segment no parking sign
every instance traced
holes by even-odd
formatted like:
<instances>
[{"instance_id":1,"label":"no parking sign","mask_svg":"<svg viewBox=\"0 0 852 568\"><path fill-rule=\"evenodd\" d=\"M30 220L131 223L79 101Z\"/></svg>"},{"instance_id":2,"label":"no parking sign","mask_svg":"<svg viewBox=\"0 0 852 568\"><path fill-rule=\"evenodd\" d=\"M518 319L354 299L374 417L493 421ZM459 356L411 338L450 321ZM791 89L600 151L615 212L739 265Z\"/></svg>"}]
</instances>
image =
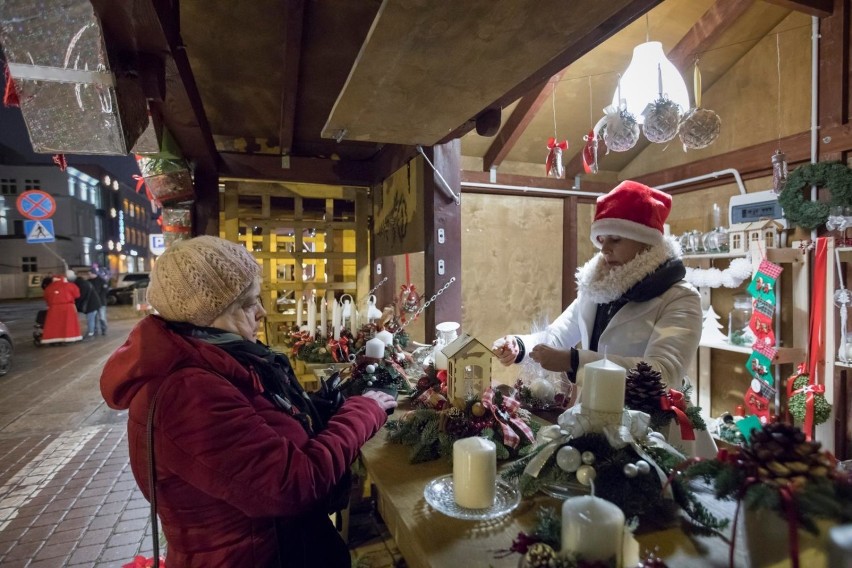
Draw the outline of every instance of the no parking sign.
<instances>
[{"instance_id":1,"label":"no parking sign","mask_svg":"<svg viewBox=\"0 0 852 568\"><path fill-rule=\"evenodd\" d=\"M18 212L27 219L38 221L48 219L56 212L56 203L52 195L41 190L28 190L19 195L16 202Z\"/></svg>"}]
</instances>

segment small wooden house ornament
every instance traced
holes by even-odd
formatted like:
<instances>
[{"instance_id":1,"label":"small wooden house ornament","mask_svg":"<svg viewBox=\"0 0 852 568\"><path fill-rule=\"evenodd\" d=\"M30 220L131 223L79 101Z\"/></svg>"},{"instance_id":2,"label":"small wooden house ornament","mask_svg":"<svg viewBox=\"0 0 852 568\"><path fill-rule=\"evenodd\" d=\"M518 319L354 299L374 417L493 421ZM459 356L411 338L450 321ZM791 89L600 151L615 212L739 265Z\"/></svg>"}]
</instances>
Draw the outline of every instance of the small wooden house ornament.
<instances>
[{"instance_id":1,"label":"small wooden house ornament","mask_svg":"<svg viewBox=\"0 0 852 568\"><path fill-rule=\"evenodd\" d=\"M455 406L462 406L468 398L480 396L490 387L492 354L489 348L468 334L464 333L442 349L443 354L447 357L448 365L447 391L448 397Z\"/></svg>"},{"instance_id":2,"label":"small wooden house ornament","mask_svg":"<svg viewBox=\"0 0 852 568\"><path fill-rule=\"evenodd\" d=\"M752 243L756 243L760 249L773 248L777 248L780 243L780 235L784 225L773 219L762 219L754 222L732 224L728 230L728 241L730 253L737 254L744 254L749 251Z\"/></svg>"}]
</instances>

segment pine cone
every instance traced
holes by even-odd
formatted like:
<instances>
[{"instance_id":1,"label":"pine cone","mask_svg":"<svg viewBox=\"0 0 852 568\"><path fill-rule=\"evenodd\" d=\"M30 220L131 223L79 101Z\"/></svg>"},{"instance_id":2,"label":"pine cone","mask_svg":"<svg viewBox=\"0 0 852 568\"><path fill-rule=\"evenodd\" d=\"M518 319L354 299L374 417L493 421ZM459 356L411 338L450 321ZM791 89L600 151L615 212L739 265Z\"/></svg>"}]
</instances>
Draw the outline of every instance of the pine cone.
<instances>
[{"instance_id":1,"label":"pine cone","mask_svg":"<svg viewBox=\"0 0 852 568\"><path fill-rule=\"evenodd\" d=\"M762 429L753 432L750 446L743 449L742 453L745 464L755 467L759 479L763 482L779 487L791 484L796 488L800 488L810 481L829 476L833 470L830 458L820 450L821 443L807 441L804 433L795 426L783 423L766 424Z\"/></svg>"},{"instance_id":2,"label":"pine cone","mask_svg":"<svg viewBox=\"0 0 852 568\"><path fill-rule=\"evenodd\" d=\"M649 414L660 410L660 400L666 393L661 374L648 364L641 361L636 367L629 372L626 378L625 399L625 404L629 409L645 412Z\"/></svg>"}]
</instances>

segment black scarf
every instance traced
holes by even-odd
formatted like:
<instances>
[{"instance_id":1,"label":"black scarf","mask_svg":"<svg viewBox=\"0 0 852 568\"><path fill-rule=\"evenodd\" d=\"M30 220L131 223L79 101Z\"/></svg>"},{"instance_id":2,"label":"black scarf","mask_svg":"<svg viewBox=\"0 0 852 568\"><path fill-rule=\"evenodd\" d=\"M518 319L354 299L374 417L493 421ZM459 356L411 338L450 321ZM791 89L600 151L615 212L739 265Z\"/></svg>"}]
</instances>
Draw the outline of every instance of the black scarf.
<instances>
[{"instance_id":1,"label":"black scarf","mask_svg":"<svg viewBox=\"0 0 852 568\"><path fill-rule=\"evenodd\" d=\"M263 395L274 405L300 422L308 434L312 437L325 427L325 422L317 411L309 396L298 381L286 356L273 351L260 341L248 341L236 334L212 327L201 327L186 323L169 322L170 327L177 332L212 344L224 350L246 368L257 375L263 388Z\"/></svg>"},{"instance_id":2,"label":"black scarf","mask_svg":"<svg viewBox=\"0 0 852 568\"><path fill-rule=\"evenodd\" d=\"M600 337L618 311L629 302L644 302L657 297L662 294L672 286L683 279L686 273L685 268L681 260L672 258L663 263L653 272L633 286L621 297L611 302L597 305L596 315L589 346L590 350L597 351Z\"/></svg>"}]
</instances>

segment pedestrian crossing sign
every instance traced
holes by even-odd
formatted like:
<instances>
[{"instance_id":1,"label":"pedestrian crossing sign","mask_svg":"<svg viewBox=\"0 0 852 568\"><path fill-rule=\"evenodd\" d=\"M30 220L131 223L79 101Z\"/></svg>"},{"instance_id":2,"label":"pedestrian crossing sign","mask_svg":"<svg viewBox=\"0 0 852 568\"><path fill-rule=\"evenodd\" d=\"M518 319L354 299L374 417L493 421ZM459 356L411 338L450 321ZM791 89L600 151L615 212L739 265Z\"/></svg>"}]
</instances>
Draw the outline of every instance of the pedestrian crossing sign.
<instances>
[{"instance_id":1,"label":"pedestrian crossing sign","mask_svg":"<svg viewBox=\"0 0 852 568\"><path fill-rule=\"evenodd\" d=\"M54 242L55 238L53 220L47 219L42 220L24 220L24 228L26 236L26 242L32 244Z\"/></svg>"}]
</instances>

